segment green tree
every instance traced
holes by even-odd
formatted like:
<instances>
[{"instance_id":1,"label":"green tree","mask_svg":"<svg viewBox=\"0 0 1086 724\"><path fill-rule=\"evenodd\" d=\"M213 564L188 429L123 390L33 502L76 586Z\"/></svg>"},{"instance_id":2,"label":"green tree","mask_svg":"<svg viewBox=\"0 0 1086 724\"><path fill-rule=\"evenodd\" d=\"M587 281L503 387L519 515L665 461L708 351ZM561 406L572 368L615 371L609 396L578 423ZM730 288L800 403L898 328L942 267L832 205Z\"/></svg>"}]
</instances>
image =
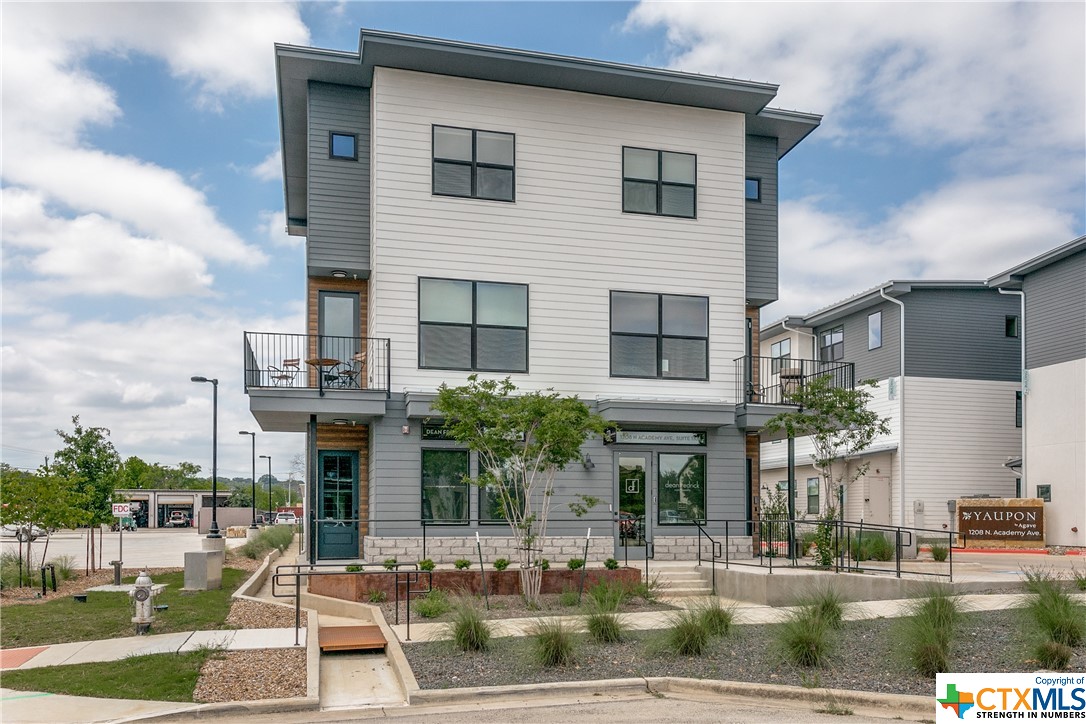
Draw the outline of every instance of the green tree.
<instances>
[{"instance_id":1,"label":"green tree","mask_svg":"<svg viewBox=\"0 0 1086 724\"><path fill-rule=\"evenodd\" d=\"M48 530L78 526L82 518L82 499L73 480L45 472L33 473L16 470L6 465L0 465L0 525L29 525ZM32 553L33 541L29 541L26 550L26 564L28 569L32 569L35 563ZM41 561L46 560L49 538L45 538Z\"/></svg>"},{"instance_id":2,"label":"green tree","mask_svg":"<svg viewBox=\"0 0 1086 724\"><path fill-rule=\"evenodd\" d=\"M848 465L847 459L866 450L877 436L889 434L888 418L881 418L867 406L873 396L870 391L878 387L875 380L864 380L852 388L837 387L830 375L816 376L807 379L787 394L787 401L799 407L777 415L763 425L763 431L769 433L783 431L792 437L809 437L813 446L813 464L820 476L824 490L824 499L827 503L819 519L815 542L819 563L826 566L832 564L832 522L838 520L837 493L846 489L867 472L870 464Z\"/></svg>"},{"instance_id":3,"label":"green tree","mask_svg":"<svg viewBox=\"0 0 1086 724\"><path fill-rule=\"evenodd\" d=\"M539 555L545 539L555 474L570 462L583 459L580 448L591 435L603 436L609 422L590 411L587 405L575 397L563 397L552 391L519 393L510 380L481 380L471 374L466 385L455 387L441 386L431 408L444 417L444 426L450 436L478 454L479 477L469 482L486 488L501 500L501 508L510 526L518 551L522 589L525 599L532 604L538 603L542 574ZM584 513L584 505L570 504L575 513ZM582 498L590 506L594 501Z\"/></svg>"}]
</instances>

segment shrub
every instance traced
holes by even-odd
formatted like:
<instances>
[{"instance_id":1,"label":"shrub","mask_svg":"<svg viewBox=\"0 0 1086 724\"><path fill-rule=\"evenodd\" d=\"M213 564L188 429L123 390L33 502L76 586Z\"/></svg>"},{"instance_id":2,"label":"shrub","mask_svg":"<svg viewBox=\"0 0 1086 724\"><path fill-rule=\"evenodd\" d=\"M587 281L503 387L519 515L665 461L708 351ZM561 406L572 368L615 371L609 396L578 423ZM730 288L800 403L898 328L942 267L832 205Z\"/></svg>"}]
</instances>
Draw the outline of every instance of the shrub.
<instances>
[{"instance_id":1,"label":"shrub","mask_svg":"<svg viewBox=\"0 0 1086 724\"><path fill-rule=\"evenodd\" d=\"M567 561L567 566L569 570L578 570L584 567L585 563L584 559L575 558Z\"/></svg>"},{"instance_id":2,"label":"shrub","mask_svg":"<svg viewBox=\"0 0 1086 724\"><path fill-rule=\"evenodd\" d=\"M1041 569L1027 571L1027 588L1032 594L1025 604L1025 608L1036 629L1043 639L1071 647L1079 646L1086 637L1086 607L1074 600L1065 589L1060 580L1048 572Z\"/></svg>"},{"instance_id":3,"label":"shrub","mask_svg":"<svg viewBox=\"0 0 1086 724\"><path fill-rule=\"evenodd\" d=\"M505 558L498 558L493 563L494 568L498 571L503 571L507 569L510 564L509 560Z\"/></svg>"},{"instance_id":4,"label":"shrub","mask_svg":"<svg viewBox=\"0 0 1086 724\"><path fill-rule=\"evenodd\" d=\"M833 627L829 621L821 615L815 606L805 605L797 608L777 629L777 645L784 658L795 665L809 667L820 666L828 659L834 644Z\"/></svg>"},{"instance_id":5,"label":"shrub","mask_svg":"<svg viewBox=\"0 0 1086 724\"><path fill-rule=\"evenodd\" d=\"M463 651L484 651L488 648L492 635L490 625L484 618L482 613L474 601L465 597L460 597L453 607L453 618L449 625L452 639L457 648Z\"/></svg>"},{"instance_id":6,"label":"shrub","mask_svg":"<svg viewBox=\"0 0 1086 724\"><path fill-rule=\"evenodd\" d=\"M867 531L852 540L850 546L850 553L854 561L874 560L881 561L889 561L894 559L895 551L895 545L886 535L878 531Z\"/></svg>"},{"instance_id":7,"label":"shrub","mask_svg":"<svg viewBox=\"0 0 1086 724\"><path fill-rule=\"evenodd\" d=\"M734 620L734 606L723 607L718 598L712 598L706 603L696 608L697 613L710 635L721 637L729 635Z\"/></svg>"},{"instance_id":8,"label":"shrub","mask_svg":"<svg viewBox=\"0 0 1086 724\"><path fill-rule=\"evenodd\" d=\"M295 534L294 526L269 526L263 529L254 537L236 549L241 555L254 560L258 560L264 557L273 549L283 552L291 543Z\"/></svg>"},{"instance_id":9,"label":"shrub","mask_svg":"<svg viewBox=\"0 0 1086 724\"><path fill-rule=\"evenodd\" d=\"M428 558L420 561L419 564L419 570L427 572L435 570L436 565L433 560Z\"/></svg>"},{"instance_id":10,"label":"shrub","mask_svg":"<svg viewBox=\"0 0 1086 724\"><path fill-rule=\"evenodd\" d=\"M949 671L951 645L961 616L960 600L945 588L933 587L910 605L910 615L900 620L896 626L896 633L900 641L900 648L913 667L922 675L932 678L937 673Z\"/></svg>"},{"instance_id":11,"label":"shrub","mask_svg":"<svg viewBox=\"0 0 1086 724\"><path fill-rule=\"evenodd\" d=\"M628 596L640 598L649 603L654 602L658 599L661 593L665 588L665 584L661 583L658 576L654 576L646 582L642 581L628 586L626 592Z\"/></svg>"},{"instance_id":12,"label":"shrub","mask_svg":"<svg viewBox=\"0 0 1086 724\"><path fill-rule=\"evenodd\" d=\"M1086 570L1081 571L1073 567L1071 572L1075 586L1081 591L1086 591Z\"/></svg>"},{"instance_id":13,"label":"shrub","mask_svg":"<svg viewBox=\"0 0 1086 724\"><path fill-rule=\"evenodd\" d=\"M370 603L376 604L384 602L387 598L386 594L383 590L376 589L369 591L368 596Z\"/></svg>"},{"instance_id":14,"label":"shrub","mask_svg":"<svg viewBox=\"0 0 1086 724\"><path fill-rule=\"evenodd\" d=\"M691 610L684 610L671 615L670 626L666 634L666 641L669 648L675 653L686 656L699 656L704 652L708 645L711 635L709 629L698 612Z\"/></svg>"},{"instance_id":15,"label":"shrub","mask_svg":"<svg viewBox=\"0 0 1086 724\"><path fill-rule=\"evenodd\" d=\"M550 566L549 560L545 558L539 558L539 565L542 571L548 571Z\"/></svg>"},{"instance_id":16,"label":"shrub","mask_svg":"<svg viewBox=\"0 0 1086 724\"><path fill-rule=\"evenodd\" d=\"M947 559L949 550L946 545L936 544L931 544L931 551L933 559L937 562L945 562Z\"/></svg>"},{"instance_id":17,"label":"shrub","mask_svg":"<svg viewBox=\"0 0 1086 724\"><path fill-rule=\"evenodd\" d=\"M597 610L605 612L613 612L619 610L627 595L627 589L620 584L602 581L587 589L590 599Z\"/></svg>"},{"instance_id":18,"label":"shrub","mask_svg":"<svg viewBox=\"0 0 1086 724\"><path fill-rule=\"evenodd\" d=\"M580 603L580 595L578 590L566 587L559 595L559 603L565 607L577 607Z\"/></svg>"},{"instance_id":19,"label":"shrub","mask_svg":"<svg viewBox=\"0 0 1086 724\"><path fill-rule=\"evenodd\" d=\"M418 600L415 605L415 609L418 614L425 618L435 618L440 616L447 612L451 609L451 605L448 600L447 594L441 589L433 589L424 597Z\"/></svg>"},{"instance_id":20,"label":"shrub","mask_svg":"<svg viewBox=\"0 0 1086 724\"><path fill-rule=\"evenodd\" d=\"M576 644L574 634L567 624L560 619L538 620L530 630L533 654L538 664L544 667L562 666L572 663L575 657Z\"/></svg>"},{"instance_id":21,"label":"shrub","mask_svg":"<svg viewBox=\"0 0 1086 724\"><path fill-rule=\"evenodd\" d=\"M396 558L388 558L383 561L383 566L386 570L391 571L397 569L398 562Z\"/></svg>"},{"instance_id":22,"label":"shrub","mask_svg":"<svg viewBox=\"0 0 1086 724\"><path fill-rule=\"evenodd\" d=\"M346 565L345 570L347 572L359 572L363 571L363 566L356 564Z\"/></svg>"},{"instance_id":23,"label":"shrub","mask_svg":"<svg viewBox=\"0 0 1086 724\"><path fill-rule=\"evenodd\" d=\"M617 570L619 567L619 563L616 559L612 557L605 560L604 565L607 570Z\"/></svg>"},{"instance_id":24,"label":"shrub","mask_svg":"<svg viewBox=\"0 0 1086 724\"><path fill-rule=\"evenodd\" d=\"M601 610L594 604L588 615L586 621L587 630L594 640L600 643L615 643L622 640L624 627L618 615L611 610Z\"/></svg>"},{"instance_id":25,"label":"shrub","mask_svg":"<svg viewBox=\"0 0 1086 724\"><path fill-rule=\"evenodd\" d=\"M58 583L72 578L75 572L76 563L74 557L70 555L59 555L48 562L55 567L55 572Z\"/></svg>"},{"instance_id":26,"label":"shrub","mask_svg":"<svg viewBox=\"0 0 1086 724\"><path fill-rule=\"evenodd\" d=\"M1064 644L1054 641L1044 641L1037 645L1034 651L1034 656L1043 668L1055 670L1063 670L1067 668L1074 653L1072 648Z\"/></svg>"},{"instance_id":27,"label":"shrub","mask_svg":"<svg viewBox=\"0 0 1086 724\"><path fill-rule=\"evenodd\" d=\"M457 559L454 563L455 568L458 570L465 570L471 567L471 560L460 558L462 559Z\"/></svg>"}]
</instances>

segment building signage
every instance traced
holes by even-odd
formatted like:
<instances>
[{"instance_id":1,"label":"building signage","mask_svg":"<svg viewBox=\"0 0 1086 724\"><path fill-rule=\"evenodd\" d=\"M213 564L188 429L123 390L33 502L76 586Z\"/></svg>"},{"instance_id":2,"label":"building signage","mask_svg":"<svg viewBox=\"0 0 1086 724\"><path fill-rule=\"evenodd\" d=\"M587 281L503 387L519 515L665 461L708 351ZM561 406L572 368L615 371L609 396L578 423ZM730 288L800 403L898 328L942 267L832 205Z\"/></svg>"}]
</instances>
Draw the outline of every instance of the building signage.
<instances>
[{"instance_id":1,"label":"building signage","mask_svg":"<svg viewBox=\"0 0 1086 724\"><path fill-rule=\"evenodd\" d=\"M131 507L129 503L114 503L112 506L112 516L121 518L130 516L131 511Z\"/></svg>"},{"instance_id":2,"label":"building signage","mask_svg":"<svg viewBox=\"0 0 1086 724\"><path fill-rule=\"evenodd\" d=\"M449 434L445 427L441 425L423 425L422 430L422 440L452 440L453 438Z\"/></svg>"},{"instance_id":3,"label":"building signage","mask_svg":"<svg viewBox=\"0 0 1086 724\"><path fill-rule=\"evenodd\" d=\"M638 431L620 430L616 433L615 442L622 444L684 445L701 446L706 446L706 432L698 432L654 431Z\"/></svg>"},{"instance_id":4,"label":"building signage","mask_svg":"<svg viewBox=\"0 0 1086 724\"><path fill-rule=\"evenodd\" d=\"M1043 508L1039 506L1015 507L976 506L958 503L958 525L959 535L968 540L1007 540L1044 541Z\"/></svg>"}]
</instances>

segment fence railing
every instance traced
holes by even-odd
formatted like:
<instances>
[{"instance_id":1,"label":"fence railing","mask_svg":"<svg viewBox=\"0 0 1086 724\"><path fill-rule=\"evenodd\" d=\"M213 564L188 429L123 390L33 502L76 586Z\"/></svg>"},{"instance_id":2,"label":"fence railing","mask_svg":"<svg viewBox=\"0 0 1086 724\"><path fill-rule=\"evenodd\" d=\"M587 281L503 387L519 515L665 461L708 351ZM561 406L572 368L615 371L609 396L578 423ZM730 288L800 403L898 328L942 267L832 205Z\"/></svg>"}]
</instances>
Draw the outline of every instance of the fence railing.
<instances>
[{"instance_id":1,"label":"fence railing","mask_svg":"<svg viewBox=\"0 0 1086 724\"><path fill-rule=\"evenodd\" d=\"M748 356L735 359L736 398L739 402L783 405L792 404L790 397L808 381L815 378L828 378L833 388L852 389L855 385L854 364L849 362L823 362L818 360L755 356Z\"/></svg>"},{"instance_id":2,"label":"fence railing","mask_svg":"<svg viewBox=\"0 0 1086 724\"><path fill-rule=\"evenodd\" d=\"M245 390L252 388L288 388L328 390L379 390L387 393L391 390L390 367L390 340L386 338L346 337L321 335L245 332L243 350Z\"/></svg>"}]
</instances>

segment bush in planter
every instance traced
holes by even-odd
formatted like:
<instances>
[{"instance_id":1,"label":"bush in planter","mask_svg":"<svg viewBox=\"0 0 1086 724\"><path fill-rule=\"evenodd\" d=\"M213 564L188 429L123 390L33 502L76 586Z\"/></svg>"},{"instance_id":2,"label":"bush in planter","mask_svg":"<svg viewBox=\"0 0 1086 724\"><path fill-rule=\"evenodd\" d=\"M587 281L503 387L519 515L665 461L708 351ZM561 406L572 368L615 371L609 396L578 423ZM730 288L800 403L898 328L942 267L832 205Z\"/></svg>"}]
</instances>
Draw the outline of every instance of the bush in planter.
<instances>
[{"instance_id":1,"label":"bush in planter","mask_svg":"<svg viewBox=\"0 0 1086 724\"><path fill-rule=\"evenodd\" d=\"M578 570L584 567L585 563L584 559L570 559L567 563L567 567L571 570Z\"/></svg>"},{"instance_id":2,"label":"bush in planter","mask_svg":"<svg viewBox=\"0 0 1086 724\"><path fill-rule=\"evenodd\" d=\"M379 604L387 600L387 594L383 590L376 589L369 591L368 596L370 603Z\"/></svg>"},{"instance_id":3,"label":"bush in planter","mask_svg":"<svg viewBox=\"0 0 1086 724\"><path fill-rule=\"evenodd\" d=\"M509 560L505 558L498 558L493 563L494 568L498 571L503 571L507 569L510 564Z\"/></svg>"},{"instance_id":4,"label":"bush in planter","mask_svg":"<svg viewBox=\"0 0 1086 724\"><path fill-rule=\"evenodd\" d=\"M457 559L454 563L455 568L458 570L465 570L471 567L471 561L468 559Z\"/></svg>"},{"instance_id":5,"label":"bush in planter","mask_svg":"<svg viewBox=\"0 0 1086 724\"><path fill-rule=\"evenodd\" d=\"M425 559L419 562L419 569L426 572L432 571L435 569L436 565L432 559Z\"/></svg>"},{"instance_id":6,"label":"bush in planter","mask_svg":"<svg viewBox=\"0 0 1086 724\"><path fill-rule=\"evenodd\" d=\"M578 589L566 587L559 595L559 603L564 607L577 607L580 603L580 595Z\"/></svg>"},{"instance_id":7,"label":"bush in planter","mask_svg":"<svg viewBox=\"0 0 1086 724\"><path fill-rule=\"evenodd\" d=\"M547 571L550 567L549 560L545 558L539 558L539 565L542 571Z\"/></svg>"},{"instance_id":8,"label":"bush in planter","mask_svg":"<svg viewBox=\"0 0 1086 724\"><path fill-rule=\"evenodd\" d=\"M609 558L604 561L604 565L607 570L617 570L619 567L619 562L614 558Z\"/></svg>"},{"instance_id":9,"label":"bush in planter","mask_svg":"<svg viewBox=\"0 0 1086 724\"><path fill-rule=\"evenodd\" d=\"M391 571L396 569L398 562L396 558L389 558L383 561L383 565L385 569Z\"/></svg>"},{"instance_id":10,"label":"bush in planter","mask_svg":"<svg viewBox=\"0 0 1086 724\"><path fill-rule=\"evenodd\" d=\"M346 572L359 572L363 571L363 565L353 564L345 567Z\"/></svg>"},{"instance_id":11,"label":"bush in planter","mask_svg":"<svg viewBox=\"0 0 1086 724\"><path fill-rule=\"evenodd\" d=\"M416 613L425 618L435 618L440 616L449 611L452 607L448 600L447 594L442 589L433 589L424 597L418 600L415 606Z\"/></svg>"}]
</instances>

